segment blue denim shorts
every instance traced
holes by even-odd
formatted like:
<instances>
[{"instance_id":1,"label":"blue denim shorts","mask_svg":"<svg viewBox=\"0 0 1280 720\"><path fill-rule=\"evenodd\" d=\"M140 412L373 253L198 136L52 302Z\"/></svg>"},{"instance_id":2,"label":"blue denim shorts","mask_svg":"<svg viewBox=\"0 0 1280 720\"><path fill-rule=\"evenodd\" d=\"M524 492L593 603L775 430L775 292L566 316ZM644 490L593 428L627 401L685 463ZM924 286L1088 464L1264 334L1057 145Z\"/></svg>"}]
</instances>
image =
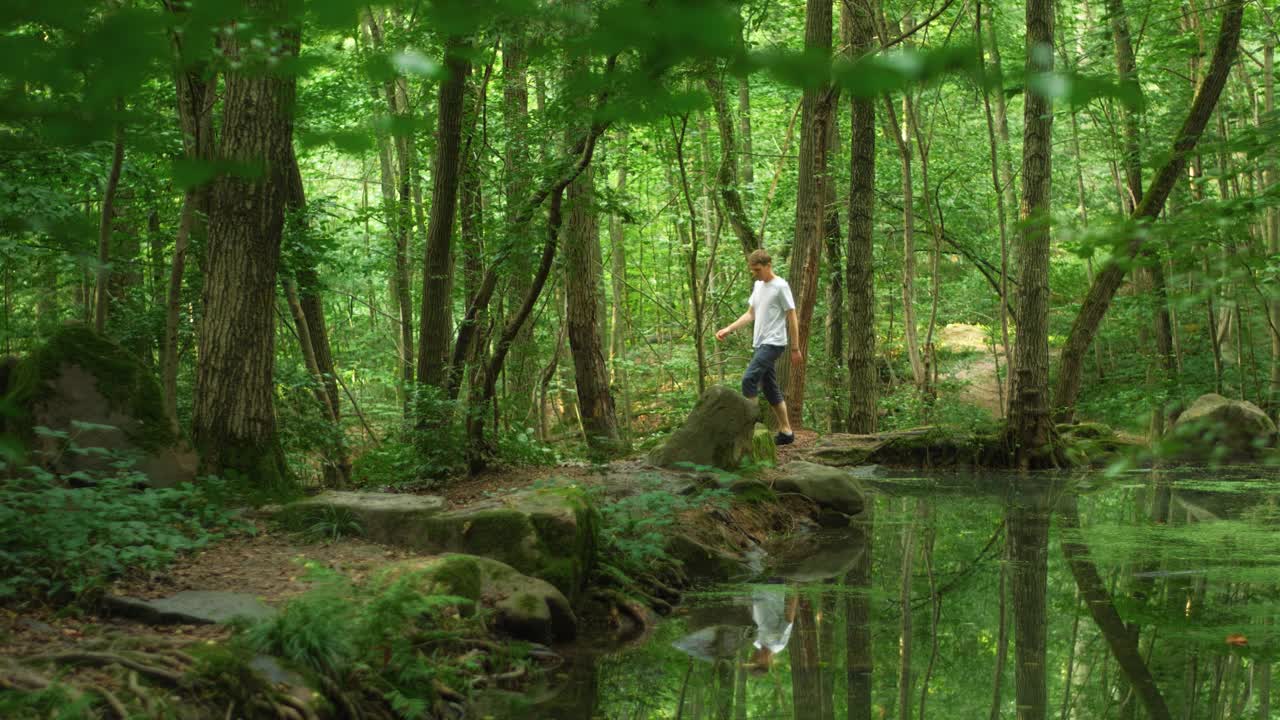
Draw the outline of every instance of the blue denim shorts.
<instances>
[{"instance_id":1,"label":"blue denim shorts","mask_svg":"<svg viewBox=\"0 0 1280 720\"><path fill-rule=\"evenodd\" d=\"M785 350L785 346L762 344L756 348L742 379L742 394L749 398L754 398L761 389L770 405L777 405L783 401L783 394L778 384L775 369L775 363Z\"/></svg>"}]
</instances>

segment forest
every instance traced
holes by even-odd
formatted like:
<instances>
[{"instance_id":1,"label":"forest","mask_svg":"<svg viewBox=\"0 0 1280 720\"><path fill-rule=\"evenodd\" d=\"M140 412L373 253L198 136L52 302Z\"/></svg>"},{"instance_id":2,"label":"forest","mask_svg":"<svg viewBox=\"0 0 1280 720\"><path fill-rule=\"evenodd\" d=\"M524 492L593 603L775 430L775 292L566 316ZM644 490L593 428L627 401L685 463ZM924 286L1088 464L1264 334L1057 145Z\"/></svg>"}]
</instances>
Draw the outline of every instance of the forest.
<instances>
[{"instance_id":1,"label":"forest","mask_svg":"<svg viewBox=\"0 0 1280 720\"><path fill-rule=\"evenodd\" d=\"M671 610L692 565L667 543L662 518L733 516L745 539L796 533L829 509L816 494L802 507L775 483L789 462L877 438L869 455L831 465L952 463L1026 472L1095 465L1107 476L1191 457L1276 464L1274 420L1280 411L1280 114L1274 109L1279 10L1264 0L7 0L0 9L0 602L15 608L96 607L113 582L159 571L208 543L247 542L239 506L285 503L338 490L440 499L450 509L547 488L599 536L577 566L475 551L468 522L437 549L496 557L564 592L566 607L590 596L645 626L645 611ZM798 446L737 454L697 502L661 488L610 496L609 476L650 457L724 385L735 390L752 354L750 332L715 335L742 314L753 291L747 255L762 248L792 288L798 331L777 369ZM1016 631L1041 657L1018 660L1017 717L1045 716L1044 683L1020 674L1045 657L1044 561L1049 518L1080 531L1075 509L1038 495L1030 525L1015 499L998 521L1012 588L1039 588L1039 616ZM386 717L444 716L456 675L385 679ZM1111 601L1078 538L1056 537L1082 598L1058 597L1079 618ZM360 509L309 518L287 529L394 545ZM902 536L876 571L900 567L891 611L911 615L912 572L919 596L921 547ZM1172 490L1161 484L1103 505L1130 520L1166 524ZM1129 716L1171 717L1154 684L1129 675L1125 702L1096 701ZM0 654L0 710L35 711L7 691L45 690ZM62 699L127 717L107 685ZM910 658L881 711L911 714ZM1201 401L1219 403L1242 430L1201 424ZM908 506L867 489L865 504L911 517ZM738 491L765 478L766 511L738 497ZM686 713L684 689L673 713L636 705L634 717L678 717ZM1136 666L1127 641L1107 636L1126 674ZM1121 602L1135 650L1145 614ZM922 438L923 449L889 456L893 438ZM309 716L280 697L257 710ZM522 520L540 548L551 542L541 521ZM832 707L791 709L797 719L831 717ZM1215 695L1213 718L1245 711ZM1185 717L1201 717L1188 679ZM1004 644L990 716L997 718Z\"/></svg>"}]
</instances>

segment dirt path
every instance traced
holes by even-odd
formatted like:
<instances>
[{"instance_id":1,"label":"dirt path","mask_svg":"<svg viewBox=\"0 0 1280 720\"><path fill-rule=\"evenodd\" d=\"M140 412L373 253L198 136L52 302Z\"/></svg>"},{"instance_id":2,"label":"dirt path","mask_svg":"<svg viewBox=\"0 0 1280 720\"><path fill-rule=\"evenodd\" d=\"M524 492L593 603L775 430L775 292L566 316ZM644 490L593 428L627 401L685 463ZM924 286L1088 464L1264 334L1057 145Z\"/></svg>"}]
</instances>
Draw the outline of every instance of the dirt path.
<instances>
[{"instance_id":1,"label":"dirt path","mask_svg":"<svg viewBox=\"0 0 1280 720\"><path fill-rule=\"evenodd\" d=\"M992 355L992 348L987 344L986 331L979 326L964 324L949 324L939 332L939 345L954 352L973 352L979 354L945 377L964 383L958 394L961 401L986 410L994 418L1000 417L1002 396L996 360ZM1003 347L997 345L995 351L1003 357Z\"/></svg>"}]
</instances>

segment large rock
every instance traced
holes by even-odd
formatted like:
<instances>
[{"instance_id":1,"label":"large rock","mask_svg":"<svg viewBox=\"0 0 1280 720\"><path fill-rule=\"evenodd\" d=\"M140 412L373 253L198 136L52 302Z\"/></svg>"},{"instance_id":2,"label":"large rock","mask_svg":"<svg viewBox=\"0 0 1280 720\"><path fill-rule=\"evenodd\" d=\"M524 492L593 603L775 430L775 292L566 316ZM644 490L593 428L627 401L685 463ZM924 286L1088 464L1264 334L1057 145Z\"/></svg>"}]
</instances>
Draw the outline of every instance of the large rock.
<instances>
[{"instance_id":1,"label":"large rock","mask_svg":"<svg viewBox=\"0 0 1280 720\"><path fill-rule=\"evenodd\" d=\"M653 450L648 457L650 463L660 467L674 467L683 463L705 466L712 466L727 470L737 470L745 459L752 457L755 424L760 412L757 401L745 398L740 392L726 386L716 386L707 390L694 407L683 426L676 430L663 445Z\"/></svg>"},{"instance_id":2,"label":"large rock","mask_svg":"<svg viewBox=\"0 0 1280 720\"><path fill-rule=\"evenodd\" d=\"M1276 425L1261 408L1248 401L1233 400L1211 393L1199 397L1178 418L1174 427L1174 435L1185 443L1183 455L1190 458L1243 460L1256 459L1266 449L1275 445L1277 430Z\"/></svg>"},{"instance_id":3,"label":"large rock","mask_svg":"<svg viewBox=\"0 0 1280 720\"><path fill-rule=\"evenodd\" d=\"M867 464L920 468L985 465L1002 451L997 437L981 435L962 429L927 426L875 434L832 434L821 439L809 453L810 459L822 464L836 466L851 466Z\"/></svg>"},{"instance_id":4,"label":"large rock","mask_svg":"<svg viewBox=\"0 0 1280 720\"><path fill-rule=\"evenodd\" d=\"M194 479L197 467L197 455L172 429L165 415L160 386L149 370L133 354L81 325L61 327L48 341L12 367L6 378L3 397L18 413L4 422L4 429L22 440L32 452L34 461L57 473L108 471L112 460L101 455L66 452L66 440L34 433L38 425L68 434L78 447L102 448L115 454L135 457L135 468L145 474L152 485L168 487Z\"/></svg>"},{"instance_id":5,"label":"large rock","mask_svg":"<svg viewBox=\"0 0 1280 720\"><path fill-rule=\"evenodd\" d=\"M823 508L837 511L846 515L855 515L861 512L865 504L862 488L851 473L843 469L804 461L792 461L781 469L782 475L774 482L774 489L779 492L794 492L809 498Z\"/></svg>"},{"instance_id":6,"label":"large rock","mask_svg":"<svg viewBox=\"0 0 1280 720\"><path fill-rule=\"evenodd\" d=\"M317 520L336 520L344 514L358 523L360 535L374 541L393 546L411 546L414 529L421 526L427 519L445 511L445 500L439 496L369 492L328 491L321 494L292 503L284 508L277 517L289 527L300 529Z\"/></svg>"},{"instance_id":7,"label":"large rock","mask_svg":"<svg viewBox=\"0 0 1280 720\"><path fill-rule=\"evenodd\" d=\"M597 544L598 518L584 491L573 486L527 490L489 499L458 509L445 511L441 499L382 493L326 493L284 508L286 514L322 507L351 513L359 520L366 535L382 543L426 553L457 552L493 558L507 564L522 573L547 580L575 602L593 566Z\"/></svg>"},{"instance_id":8,"label":"large rock","mask_svg":"<svg viewBox=\"0 0 1280 720\"><path fill-rule=\"evenodd\" d=\"M680 562L689 578L696 582L724 582L742 578L750 573L748 566L742 559L727 551L704 543L684 533L677 532L667 537L665 552L670 556Z\"/></svg>"},{"instance_id":9,"label":"large rock","mask_svg":"<svg viewBox=\"0 0 1280 720\"><path fill-rule=\"evenodd\" d=\"M385 585L398 581L410 582L424 595L448 595L462 598L492 611L494 626L498 631L518 639L544 643L573 641L577 632L577 620L565 595L548 582L521 574L510 566L489 558L460 554L447 554L439 557L410 559L387 566L377 582Z\"/></svg>"}]
</instances>

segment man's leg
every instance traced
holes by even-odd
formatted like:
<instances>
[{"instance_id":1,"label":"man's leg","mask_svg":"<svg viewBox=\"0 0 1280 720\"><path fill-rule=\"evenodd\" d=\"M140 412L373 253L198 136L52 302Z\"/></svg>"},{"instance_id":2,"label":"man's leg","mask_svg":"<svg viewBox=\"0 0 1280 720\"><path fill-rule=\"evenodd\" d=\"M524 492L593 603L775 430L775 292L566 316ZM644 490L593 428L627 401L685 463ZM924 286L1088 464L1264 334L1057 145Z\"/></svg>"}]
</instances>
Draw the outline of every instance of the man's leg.
<instances>
[{"instance_id":1,"label":"man's leg","mask_svg":"<svg viewBox=\"0 0 1280 720\"><path fill-rule=\"evenodd\" d=\"M775 414L780 432L775 436L775 443L781 445L789 444L794 441L794 434L790 425L785 402L781 389L778 384L774 364L785 348L769 346L772 348L767 368L761 378L761 383L764 394Z\"/></svg>"}]
</instances>

